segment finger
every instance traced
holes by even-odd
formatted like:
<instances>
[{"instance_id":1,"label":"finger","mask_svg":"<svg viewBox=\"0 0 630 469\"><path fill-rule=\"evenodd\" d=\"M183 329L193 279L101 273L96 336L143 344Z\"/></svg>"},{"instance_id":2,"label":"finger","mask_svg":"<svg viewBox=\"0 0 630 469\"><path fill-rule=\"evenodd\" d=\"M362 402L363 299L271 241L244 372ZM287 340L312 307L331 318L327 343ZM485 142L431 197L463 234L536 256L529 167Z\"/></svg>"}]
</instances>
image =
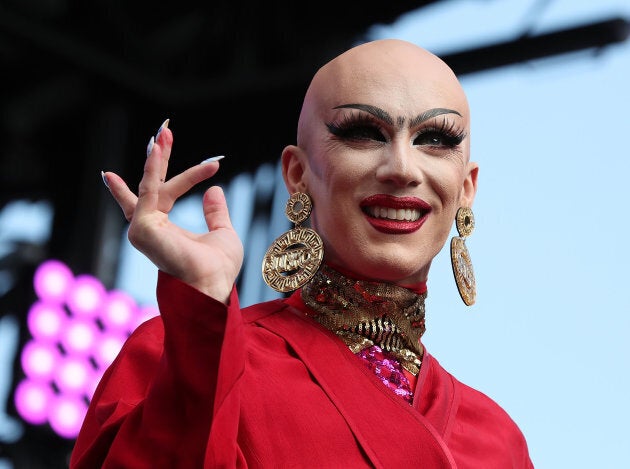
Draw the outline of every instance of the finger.
<instances>
[{"instance_id":1,"label":"finger","mask_svg":"<svg viewBox=\"0 0 630 469\"><path fill-rule=\"evenodd\" d=\"M102 172L103 180L108 188L113 197L121 208L125 217L129 221L131 221L135 210L138 198L128 187L124 180L116 174L111 172Z\"/></svg>"},{"instance_id":2,"label":"finger","mask_svg":"<svg viewBox=\"0 0 630 469\"><path fill-rule=\"evenodd\" d=\"M223 228L233 229L232 226L224 193L221 187L217 186L212 186L204 193L203 204L204 215L208 229L211 231Z\"/></svg>"},{"instance_id":3,"label":"finger","mask_svg":"<svg viewBox=\"0 0 630 469\"><path fill-rule=\"evenodd\" d=\"M136 207L136 213L143 213L157 209L159 190L163 183L161 182L162 150L160 146L154 142L154 137L151 137L147 149L148 154L145 162L143 176L138 187L138 199Z\"/></svg>"},{"instance_id":4,"label":"finger","mask_svg":"<svg viewBox=\"0 0 630 469\"><path fill-rule=\"evenodd\" d=\"M167 181L163 186L159 201L159 209L164 212L168 212L177 199L187 192L197 184L215 175L219 168L218 162L209 162L197 165L190 168Z\"/></svg>"},{"instance_id":5,"label":"finger","mask_svg":"<svg viewBox=\"0 0 630 469\"><path fill-rule=\"evenodd\" d=\"M168 127L171 119L166 119L161 125L156 134L155 138L155 142L159 145L162 150L162 156L161 179L162 181L166 181L167 171L168 167L168 163L170 158L173 141L173 135L171 131Z\"/></svg>"}]
</instances>

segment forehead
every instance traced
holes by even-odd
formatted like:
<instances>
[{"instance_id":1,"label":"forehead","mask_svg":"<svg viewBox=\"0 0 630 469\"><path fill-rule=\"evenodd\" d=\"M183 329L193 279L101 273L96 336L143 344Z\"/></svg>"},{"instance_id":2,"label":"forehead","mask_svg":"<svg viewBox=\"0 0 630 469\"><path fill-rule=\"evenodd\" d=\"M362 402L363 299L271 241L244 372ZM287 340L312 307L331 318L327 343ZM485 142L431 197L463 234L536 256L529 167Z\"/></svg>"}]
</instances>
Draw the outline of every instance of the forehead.
<instances>
[{"instance_id":1,"label":"forehead","mask_svg":"<svg viewBox=\"0 0 630 469\"><path fill-rule=\"evenodd\" d=\"M321 68L312 83L312 90L317 99L313 100L320 113L329 113L338 105L350 103L363 103L377 106L393 114L402 116L413 115L431 108L445 107L457 110L467 121L468 117L468 107L465 95L457 79L449 67L440 59L415 45L396 42L381 42L374 44L368 44L352 49Z\"/></svg>"}]
</instances>

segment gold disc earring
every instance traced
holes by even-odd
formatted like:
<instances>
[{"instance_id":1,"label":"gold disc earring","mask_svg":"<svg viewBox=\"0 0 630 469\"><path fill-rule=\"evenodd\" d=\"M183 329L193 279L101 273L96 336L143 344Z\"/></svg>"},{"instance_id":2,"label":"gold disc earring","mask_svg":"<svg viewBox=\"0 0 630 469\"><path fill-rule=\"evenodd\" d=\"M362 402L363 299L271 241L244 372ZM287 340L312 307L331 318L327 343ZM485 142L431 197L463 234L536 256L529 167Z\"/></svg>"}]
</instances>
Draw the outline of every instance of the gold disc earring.
<instances>
[{"instance_id":1,"label":"gold disc earring","mask_svg":"<svg viewBox=\"0 0 630 469\"><path fill-rule=\"evenodd\" d=\"M312 208L312 202L309 196L304 193L298 192L291 195L286 205L285 214L295 227L276 238L265 254L262 264L262 273L265 283L278 292L287 292L296 290L306 284L317 272L323 259L323 241L313 229L302 227L301 223L309 218Z\"/></svg>"},{"instance_id":2,"label":"gold disc earring","mask_svg":"<svg viewBox=\"0 0 630 469\"><path fill-rule=\"evenodd\" d=\"M476 299L476 285L473 268L469 253L465 244L465 238L473 232L475 226L473 213L471 209L467 207L460 207L457 212L456 217L456 226L459 236L451 238L451 262L456 284L461 297L465 304L469 306L474 304Z\"/></svg>"}]
</instances>

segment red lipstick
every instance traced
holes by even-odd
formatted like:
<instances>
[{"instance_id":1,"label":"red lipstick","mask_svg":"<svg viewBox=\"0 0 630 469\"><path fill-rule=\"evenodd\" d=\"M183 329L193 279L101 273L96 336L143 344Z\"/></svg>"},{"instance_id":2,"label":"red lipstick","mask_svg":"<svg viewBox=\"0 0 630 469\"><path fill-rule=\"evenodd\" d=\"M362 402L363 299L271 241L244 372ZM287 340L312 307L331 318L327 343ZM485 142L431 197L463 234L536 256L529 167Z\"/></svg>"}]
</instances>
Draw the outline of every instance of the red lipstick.
<instances>
[{"instance_id":1,"label":"red lipstick","mask_svg":"<svg viewBox=\"0 0 630 469\"><path fill-rule=\"evenodd\" d=\"M389 234L404 234L411 233L418 230L426 220L431 210L431 206L426 202L421 199L414 197L396 197L385 194L376 194L361 201L360 206L364 213L368 222L378 231ZM381 218L373 215L373 211L374 207L393 209L397 210L402 209L407 209L419 212L419 218L413 221L407 220L396 220L389 218Z\"/></svg>"}]
</instances>

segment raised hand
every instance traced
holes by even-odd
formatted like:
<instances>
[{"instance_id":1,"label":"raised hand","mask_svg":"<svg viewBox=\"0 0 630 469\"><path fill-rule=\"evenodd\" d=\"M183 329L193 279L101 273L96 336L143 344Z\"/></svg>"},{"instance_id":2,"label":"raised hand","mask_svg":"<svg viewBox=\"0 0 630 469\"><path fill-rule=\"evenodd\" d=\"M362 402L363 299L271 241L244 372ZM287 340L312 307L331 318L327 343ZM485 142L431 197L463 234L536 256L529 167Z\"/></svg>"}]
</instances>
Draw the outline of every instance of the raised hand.
<instances>
[{"instance_id":1,"label":"raised hand","mask_svg":"<svg viewBox=\"0 0 630 469\"><path fill-rule=\"evenodd\" d=\"M207 233L197 234L183 229L170 221L168 215L176 200L197 184L213 176L219 169L218 161L207 161L192 167L168 180L166 176L173 140L173 135L166 120L156 137L149 142L143 176L140 182L137 196L129 188L125 181L113 172L103 173L103 178L130 224L128 235L131 243L144 254L161 270L178 278L219 301L227 302L232 288L241 267L243 259L243 249L242 244L231 224L226 202L222 189L217 186L210 187L203 195L203 212L208 229Z\"/></svg>"}]
</instances>

